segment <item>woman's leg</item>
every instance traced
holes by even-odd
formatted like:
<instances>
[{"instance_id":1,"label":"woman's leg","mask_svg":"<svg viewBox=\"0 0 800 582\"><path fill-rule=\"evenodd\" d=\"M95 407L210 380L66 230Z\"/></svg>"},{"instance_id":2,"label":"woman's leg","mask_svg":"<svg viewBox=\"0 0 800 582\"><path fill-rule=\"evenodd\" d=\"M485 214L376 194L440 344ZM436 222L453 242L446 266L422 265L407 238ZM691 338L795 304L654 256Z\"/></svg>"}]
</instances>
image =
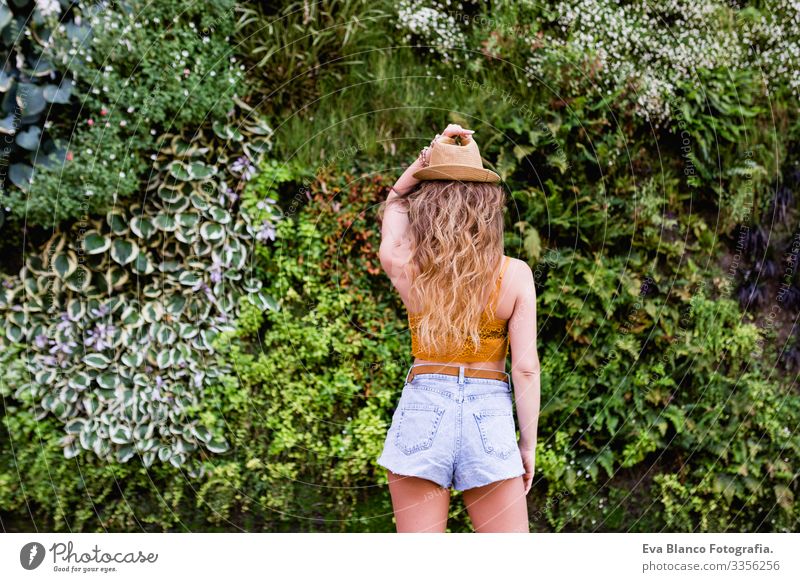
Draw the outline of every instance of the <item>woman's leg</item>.
<instances>
[{"instance_id":1,"label":"woman's leg","mask_svg":"<svg viewBox=\"0 0 800 582\"><path fill-rule=\"evenodd\" d=\"M389 486L398 533L421 532L433 532L444 533L446 526L449 509L450 491L427 479L400 475L387 470Z\"/></svg>"},{"instance_id":2,"label":"woman's leg","mask_svg":"<svg viewBox=\"0 0 800 582\"><path fill-rule=\"evenodd\" d=\"M495 532L508 532L529 533L529 519L527 509L527 502L524 490L523 476L494 482L484 486L463 490L463 498L475 530L480 533Z\"/></svg>"}]
</instances>

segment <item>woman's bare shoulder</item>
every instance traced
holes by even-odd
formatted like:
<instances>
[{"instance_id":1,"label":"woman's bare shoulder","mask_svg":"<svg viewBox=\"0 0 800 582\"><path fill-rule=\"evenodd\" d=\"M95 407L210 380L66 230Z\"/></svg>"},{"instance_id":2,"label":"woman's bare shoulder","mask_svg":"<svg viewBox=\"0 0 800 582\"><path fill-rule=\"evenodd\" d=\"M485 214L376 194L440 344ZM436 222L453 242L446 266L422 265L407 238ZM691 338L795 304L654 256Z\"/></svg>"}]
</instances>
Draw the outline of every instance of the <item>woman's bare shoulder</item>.
<instances>
[{"instance_id":1,"label":"woman's bare shoulder","mask_svg":"<svg viewBox=\"0 0 800 582\"><path fill-rule=\"evenodd\" d=\"M529 264L525 261L521 259L509 256L510 260L507 270L507 274L514 278L516 282L522 283L528 281L533 278L533 272Z\"/></svg>"},{"instance_id":2,"label":"woman's bare shoulder","mask_svg":"<svg viewBox=\"0 0 800 582\"><path fill-rule=\"evenodd\" d=\"M528 263L521 259L511 257L507 270L508 282L514 295L516 303L519 298L527 297L535 293L534 277L532 269Z\"/></svg>"}]
</instances>

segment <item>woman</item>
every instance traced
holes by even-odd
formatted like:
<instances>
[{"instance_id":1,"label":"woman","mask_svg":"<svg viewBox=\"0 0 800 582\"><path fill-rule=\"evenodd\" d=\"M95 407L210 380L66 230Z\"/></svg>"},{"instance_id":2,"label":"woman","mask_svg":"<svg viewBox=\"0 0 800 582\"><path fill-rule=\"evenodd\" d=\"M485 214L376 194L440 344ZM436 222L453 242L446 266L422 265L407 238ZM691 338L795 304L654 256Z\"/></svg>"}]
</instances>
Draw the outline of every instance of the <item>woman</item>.
<instances>
[{"instance_id":1,"label":"woman","mask_svg":"<svg viewBox=\"0 0 800 582\"><path fill-rule=\"evenodd\" d=\"M505 195L497 174L484 168L472 132L452 123L437 136L395 183L382 210L381 263L408 311L414 361L409 370L378 463L386 468L398 532L445 532L451 487L461 491L476 532L529 532L526 497L534 474L540 392L539 363L536 345L536 295L532 271L526 263L503 255L503 214ZM517 443L513 409L515 402L521 437ZM509 346L512 354L511 376L504 369Z\"/></svg>"}]
</instances>

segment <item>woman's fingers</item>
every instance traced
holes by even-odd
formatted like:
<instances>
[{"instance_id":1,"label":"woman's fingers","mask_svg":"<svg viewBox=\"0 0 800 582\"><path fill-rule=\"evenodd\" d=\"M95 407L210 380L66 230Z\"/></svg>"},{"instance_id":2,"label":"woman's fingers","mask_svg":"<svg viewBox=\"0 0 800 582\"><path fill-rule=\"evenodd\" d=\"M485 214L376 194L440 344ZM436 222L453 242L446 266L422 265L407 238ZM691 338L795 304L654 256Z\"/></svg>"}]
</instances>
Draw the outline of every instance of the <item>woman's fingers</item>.
<instances>
[{"instance_id":1,"label":"woman's fingers","mask_svg":"<svg viewBox=\"0 0 800 582\"><path fill-rule=\"evenodd\" d=\"M474 130L464 129L458 124L449 124L442 134L448 137L454 137L457 135L468 136L475 132Z\"/></svg>"}]
</instances>

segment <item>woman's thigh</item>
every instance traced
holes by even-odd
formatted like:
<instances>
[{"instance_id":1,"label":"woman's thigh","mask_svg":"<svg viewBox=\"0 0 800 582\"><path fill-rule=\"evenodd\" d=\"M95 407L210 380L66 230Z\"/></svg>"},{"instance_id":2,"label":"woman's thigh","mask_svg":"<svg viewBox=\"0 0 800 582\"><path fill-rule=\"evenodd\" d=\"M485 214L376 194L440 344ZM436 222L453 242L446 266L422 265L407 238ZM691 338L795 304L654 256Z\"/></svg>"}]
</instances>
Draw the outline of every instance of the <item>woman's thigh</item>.
<instances>
[{"instance_id":1,"label":"woman's thigh","mask_svg":"<svg viewBox=\"0 0 800 582\"><path fill-rule=\"evenodd\" d=\"M419 532L436 532L443 533L446 528L449 509L450 491L427 479L417 477L398 475L388 470L388 481L398 533Z\"/></svg>"},{"instance_id":2,"label":"woman's thigh","mask_svg":"<svg viewBox=\"0 0 800 582\"><path fill-rule=\"evenodd\" d=\"M526 496L524 490L523 477L519 476L510 479L506 479L494 482L487 485L464 490L463 495L464 501L475 530L480 533L495 532L508 532L529 533L529 521Z\"/></svg>"}]
</instances>

